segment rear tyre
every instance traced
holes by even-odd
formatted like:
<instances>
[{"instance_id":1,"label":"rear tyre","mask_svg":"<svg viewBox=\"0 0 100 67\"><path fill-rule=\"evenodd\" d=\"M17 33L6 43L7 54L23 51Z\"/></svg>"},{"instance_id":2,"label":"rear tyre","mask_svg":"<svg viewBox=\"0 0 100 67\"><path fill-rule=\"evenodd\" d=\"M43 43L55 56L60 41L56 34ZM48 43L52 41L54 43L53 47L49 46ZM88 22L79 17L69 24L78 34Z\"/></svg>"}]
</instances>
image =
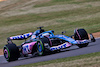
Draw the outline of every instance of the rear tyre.
<instances>
[{"instance_id":1,"label":"rear tyre","mask_svg":"<svg viewBox=\"0 0 100 67\"><path fill-rule=\"evenodd\" d=\"M37 47L38 55L39 55L42 56L40 55L45 55L47 50L46 51L45 47L50 45L50 42L48 38L46 37L44 37L42 38L37 41Z\"/></svg>"},{"instance_id":2,"label":"rear tyre","mask_svg":"<svg viewBox=\"0 0 100 67\"><path fill-rule=\"evenodd\" d=\"M18 60L18 59L20 55L18 47L13 43L11 44L9 44L5 45L3 50L4 52L4 56L5 58L8 62Z\"/></svg>"},{"instance_id":3,"label":"rear tyre","mask_svg":"<svg viewBox=\"0 0 100 67\"><path fill-rule=\"evenodd\" d=\"M77 29L79 30L76 29L74 33L74 39L77 40L83 40L87 39L88 41L89 38L87 33L85 29ZM76 45L80 48L88 46L88 43L84 44L78 44Z\"/></svg>"}]
</instances>

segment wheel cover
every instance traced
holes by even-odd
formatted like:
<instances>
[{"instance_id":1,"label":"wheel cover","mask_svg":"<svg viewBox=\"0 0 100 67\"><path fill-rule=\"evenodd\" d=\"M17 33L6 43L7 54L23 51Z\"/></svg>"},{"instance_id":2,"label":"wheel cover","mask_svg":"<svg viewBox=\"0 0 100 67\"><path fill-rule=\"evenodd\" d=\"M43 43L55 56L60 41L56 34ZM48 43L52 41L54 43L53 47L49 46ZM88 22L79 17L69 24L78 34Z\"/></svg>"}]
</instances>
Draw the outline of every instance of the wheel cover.
<instances>
[{"instance_id":1,"label":"wheel cover","mask_svg":"<svg viewBox=\"0 0 100 67\"><path fill-rule=\"evenodd\" d=\"M42 51L42 47L41 43L38 42L37 48L38 46L38 51L41 52Z\"/></svg>"},{"instance_id":2,"label":"wheel cover","mask_svg":"<svg viewBox=\"0 0 100 67\"><path fill-rule=\"evenodd\" d=\"M37 45L38 54L41 55L43 54L43 45L41 41L39 41L38 40Z\"/></svg>"},{"instance_id":3,"label":"wheel cover","mask_svg":"<svg viewBox=\"0 0 100 67\"><path fill-rule=\"evenodd\" d=\"M7 61L9 61L10 55L9 49L5 46L4 47L4 57L5 57Z\"/></svg>"},{"instance_id":4,"label":"wheel cover","mask_svg":"<svg viewBox=\"0 0 100 67\"><path fill-rule=\"evenodd\" d=\"M8 58L8 52L6 48L4 51L4 57L7 58Z\"/></svg>"}]
</instances>

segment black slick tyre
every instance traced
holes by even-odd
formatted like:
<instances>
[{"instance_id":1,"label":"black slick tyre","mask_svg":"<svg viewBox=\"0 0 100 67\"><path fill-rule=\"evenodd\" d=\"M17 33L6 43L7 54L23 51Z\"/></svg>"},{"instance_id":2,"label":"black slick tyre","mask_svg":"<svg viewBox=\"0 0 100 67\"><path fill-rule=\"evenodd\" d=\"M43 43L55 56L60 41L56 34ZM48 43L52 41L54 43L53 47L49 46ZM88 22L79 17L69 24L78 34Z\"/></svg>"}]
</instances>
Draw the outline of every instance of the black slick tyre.
<instances>
[{"instance_id":1,"label":"black slick tyre","mask_svg":"<svg viewBox=\"0 0 100 67\"><path fill-rule=\"evenodd\" d=\"M84 39L88 40L89 38L87 33L85 29L76 29L74 33L74 39L77 40L86 40ZM88 43L84 44L78 44L76 45L80 48L88 46Z\"/></svg>"},{"instance_id":2,"label":"black slick tyre","mask_svg":"<svg viewBox=\"0 0 100 67\"><path fill-rule=\"evenodd\" d=\"M85 29L79 29L77 30L76 28L74 35L75 40L80 40L89 39L88 35Z\"/></svg>"},{"instance_id":3,"label":"black slick tyre","mask_svg":"<svg viewBox=\"0 0 100 67\"><path fill-rule=\"evenodd\" d=\"M45 55L46 53L46 49L45 48L46 46L44 45L50 46L50 42L48 38L46 37L42 37L44 38L39 39L36 44L37 44L37 50L39 55L42 56L40 55Z\"/></svg>"},{"instance_id":4,"label":"black slick tyre","mask_svg":"<svg viewBox=\"0 0 100 67\"><path fill-rule=\"evenodd\" d=\"M12 61L18 60L18 59L20 55L18 47L13 43L11 44L9 44L5 45L3 50L5 59L9 62Z\"/></svg>"}]
</instances>

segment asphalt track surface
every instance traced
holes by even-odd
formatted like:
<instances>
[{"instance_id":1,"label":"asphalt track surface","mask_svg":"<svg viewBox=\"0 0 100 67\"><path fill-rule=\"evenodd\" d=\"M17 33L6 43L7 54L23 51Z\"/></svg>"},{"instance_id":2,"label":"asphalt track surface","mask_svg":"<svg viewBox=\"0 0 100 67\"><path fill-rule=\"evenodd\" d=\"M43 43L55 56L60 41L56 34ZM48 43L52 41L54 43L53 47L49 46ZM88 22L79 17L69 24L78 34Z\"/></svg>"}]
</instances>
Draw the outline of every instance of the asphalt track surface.
<instances>
[{"instance_id":1,"label":"asphalt track surface","mask_svg":"<svg viewBox=\"0 0 100 67\"><path fill-rule=\"evenodd\" d=\"M86 47L82 48L78 48L76 45L69 48L60 52L61 53L57 53L44 56L40 56L31 58L30 57L24 58L19 58L19 60L11 62L7 62L4 57L5 56L0 56L0 67L10 67L22 65L34 63L45 61L54 60L55 59L69 57L81 55L90 53L99 52L100 52L100 38L98 38L97 37L96 42L91 43Z\"/></svg>"}]
</instances>

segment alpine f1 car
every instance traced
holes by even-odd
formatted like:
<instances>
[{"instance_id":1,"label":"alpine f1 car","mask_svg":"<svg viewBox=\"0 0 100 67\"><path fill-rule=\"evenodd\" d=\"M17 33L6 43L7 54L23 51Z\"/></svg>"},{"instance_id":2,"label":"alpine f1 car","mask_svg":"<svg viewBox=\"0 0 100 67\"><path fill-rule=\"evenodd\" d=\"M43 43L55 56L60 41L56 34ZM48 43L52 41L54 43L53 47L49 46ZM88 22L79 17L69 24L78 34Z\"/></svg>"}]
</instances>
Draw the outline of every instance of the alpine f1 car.
<instances>
[{"instance_id":1,"label":"alpine f1 car","mask_svg":"<svg viewBox=\"0 0 100 67\"><path fill-rule=\"evenodd\" d=\"M47 53L59 51L62 49L68 48L72 46L72 45L76 45L80 48L88 46L89 42L90 43L88 35L86 31L84 30L86 29L75 29L74 31L74 35L70 36L66 36L64 35L65 31L64 33L63 31L61 35L54 35L54 31L53 30L47 31L46 32L43 28L42 30L42 27L39 27L39 30L37 30L34 32L32 32L20 35L9 37L7 39L8 41L7 42L8 44L4 46L3 52L4 50L4 56L8 62L18 60L18 58L22 56L22 55L24 56L28 56L28 54L36 55L35 54L41 55L45 55ZM25 43L24 41L20 46L17 46L14 42L13 44L12 40L22 40L25 39ZM90 34L91 40L91 42L95 42L95 39L92 34ZM75 38L72 38L73 37ZM29 38L31 39L28 39ZM29 40L26 40L27 39Z\"/></svg>"}]
</instances>

